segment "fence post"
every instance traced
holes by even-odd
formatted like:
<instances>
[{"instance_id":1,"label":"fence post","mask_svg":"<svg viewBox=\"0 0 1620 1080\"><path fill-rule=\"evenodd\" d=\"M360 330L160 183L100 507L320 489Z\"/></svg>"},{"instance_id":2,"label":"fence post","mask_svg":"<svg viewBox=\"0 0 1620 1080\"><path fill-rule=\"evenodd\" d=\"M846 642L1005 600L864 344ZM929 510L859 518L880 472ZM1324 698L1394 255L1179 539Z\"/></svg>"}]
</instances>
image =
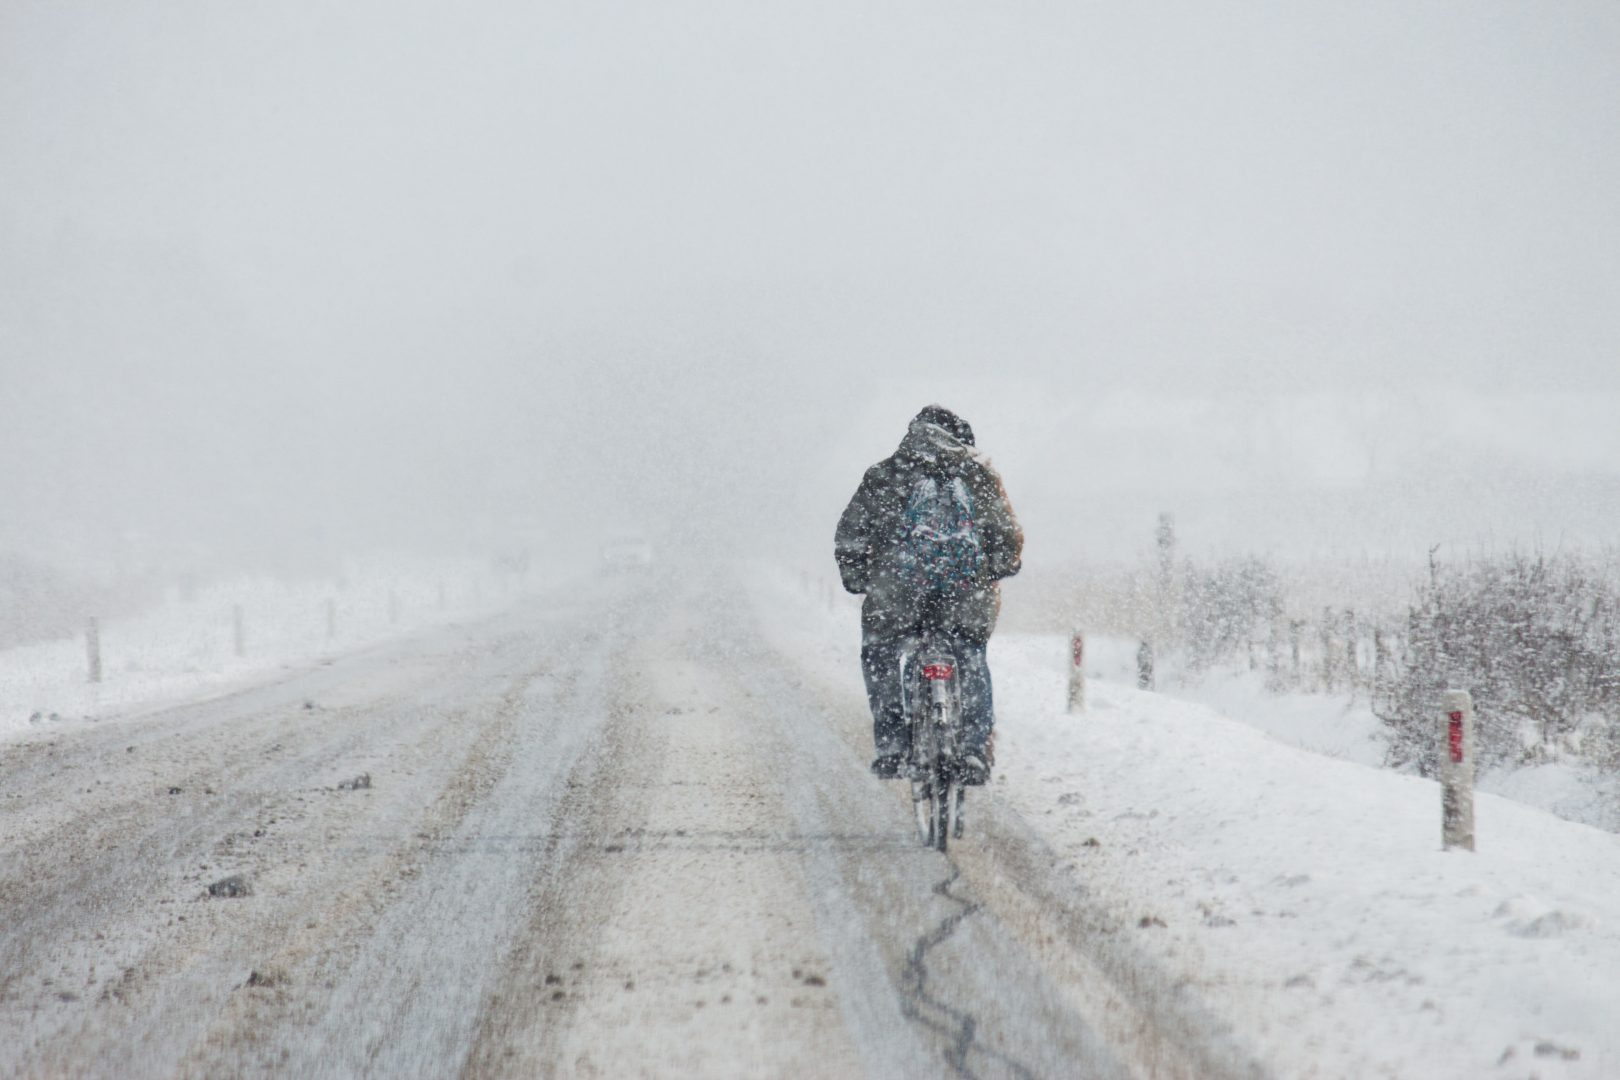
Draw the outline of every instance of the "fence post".
<instances>
[{"instance_id":1,"label":"fence post","mask_svg":"<svg viewBox=\"0 0 1620 1080\"><path fill-rule=\"evenodd\" d=\"M1335 669L1332 626L1333 618L1331 607L1324 607L1319 632L1319 639L1321 647L1321 670L1320 674L1321 688L1325 691L1332 692L1336 674Z\"/></svg>"},{"instance_id":2,"label":"fence post","mask_svg":"<svg viewBox=\"0 0 1620 1080\"><path fill-rule=\"evenodd\" d=\"M100 683L102 679L102 669L98 619L92 616L88 618L86 629L86 640L88 667L88 682L93 683Z\"/></svg>"},{"instance_id":3,"label":"fence post","mask_svg":"<svg viewBox=\"0 0 1620 1080\"><path fill-rule=\"evenodd\" d=\"M1085 708L1085 677L1083 668L1084 650L1084 642L1083 633L1079 630L1074 630L1071 636L1071 663L1068 688L1068 712L1073 713L1081 711Z\"/></svg>"},{"instance_id":4,"label":"fence post","mask_svg":"<svg viewBox=\"0 0 1620 1080\"><path fill-rule=\"evenodd\" d=\"M1475 761L1474 709L1470 693L1463 690L1447 690L1444 696L1444 710L1441 720L1440 778L1442 786L1442 816L1443 848L1460 847L1469 851L1475 850L1474 818L1474 783Z\"/></svg>"},{"instance_id":5,"label":"fence post","mask_svg":"<svg viewBox=\"0 0 1620 1080\"><path fill-rule=\"evenodd\" d=\"M1359 628L1354 610L1345 611L1345 627L1346 663L1348 683L1353 697L1357 688L1361 683L1359 663Z\"/></svg>"},{"instance_id":6,"label":"fence post","mask_svg":"<svg viewBox=\"0 0 1620 1080\"><path fill-rule=\"evenodd\" d=\"M235 657L243 657L245 653L244 624L244 613L242 604L235 604L233 608L232 616L233 622L233 644Z\"/></svg>"},{"instance_id":7,"label":"fence post","mask_svg":"<svg viewBox=\"0 0 1620 1080\"><path fill-rule=\"evenodd\" d=\"M1155 685L1154 666L1154 653L1153 648L1149 642L1145 640L1141 642L1137 654L1138 680L1139 688L1145 690L1153 690Z\"/></svg>"}]
</instances>

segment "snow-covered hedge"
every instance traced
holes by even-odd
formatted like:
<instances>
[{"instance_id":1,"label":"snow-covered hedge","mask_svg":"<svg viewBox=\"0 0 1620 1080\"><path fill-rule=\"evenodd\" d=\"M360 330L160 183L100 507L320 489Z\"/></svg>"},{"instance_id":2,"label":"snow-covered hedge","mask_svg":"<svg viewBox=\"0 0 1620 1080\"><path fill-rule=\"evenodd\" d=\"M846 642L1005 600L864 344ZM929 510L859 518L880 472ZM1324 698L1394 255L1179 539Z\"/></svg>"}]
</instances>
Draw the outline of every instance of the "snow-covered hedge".
<instances>
[{"instance_id":1,"label":"snow-covered hedge","mask_svg":"<svg viewBox=\"0 0 1620 1080\"><path fill-rule=\"evenodd\" d=\"M1409 613L1404 647L1392 657L1375 696L1374 709L1389 729L1390 764L1429 775L1435 766L1434 729L1442 691L1452 686L1472 692L1479 721L1479 751L1483 765L1510 766L1569 756L1620 766L1620 588L1615 557L1593 558L1571 554L1545 555L1512 554L1475 560L1460 567L1433 566Z\"/></svg>"}]
</instances>

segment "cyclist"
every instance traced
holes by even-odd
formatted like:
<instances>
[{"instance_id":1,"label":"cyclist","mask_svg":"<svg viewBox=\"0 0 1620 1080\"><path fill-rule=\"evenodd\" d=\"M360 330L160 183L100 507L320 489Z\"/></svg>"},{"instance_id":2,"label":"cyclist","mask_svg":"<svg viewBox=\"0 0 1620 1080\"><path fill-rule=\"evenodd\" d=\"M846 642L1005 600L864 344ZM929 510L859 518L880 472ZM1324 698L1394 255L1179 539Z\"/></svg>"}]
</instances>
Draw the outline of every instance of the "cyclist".
<instances>
[{"instance_id":1,"label":"cyclist","mask_svg":"<svg viewBox=\"0 0 1620 1080\"><path fill-rule=\"evenodd\" d=\"M834 551L845 590L866 596L862 607L862 667L874 722L875 759L871 771L880 778L896 778L909 750L909 730L902 710L900 650L925 624L943 631L958 659L965 740L963 782L983 784L989 777L993 707L991 684L985 653L1000 607L998 582L1019 572L1023 537L998 475L976 447L971 426L950 410L933 404L918 412L895 453L870 468L838 522Z\"/></svg>"}]
</instances>

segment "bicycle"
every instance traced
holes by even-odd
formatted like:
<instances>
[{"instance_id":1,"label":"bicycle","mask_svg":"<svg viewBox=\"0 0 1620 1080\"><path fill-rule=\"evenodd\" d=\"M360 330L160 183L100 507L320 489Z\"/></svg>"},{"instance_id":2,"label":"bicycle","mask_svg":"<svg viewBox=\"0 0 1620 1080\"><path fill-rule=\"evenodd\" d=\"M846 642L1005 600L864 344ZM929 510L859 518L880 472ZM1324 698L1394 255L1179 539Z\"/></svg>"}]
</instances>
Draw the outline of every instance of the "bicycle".
<instances>
[{"instance_id":1,"label":"bicycle","mask_svg":"<svg viewBox=\"0 0 1620 1080\"><path fill-rule=\"evenodd\" d=\"M922 844L944 852L950 838L962 838L965 785L960 782L963 739L958 660L943 636L925 628L913 650L902 651L902 703L912 742L906 765Z\"/></svg>"}]
</instances>

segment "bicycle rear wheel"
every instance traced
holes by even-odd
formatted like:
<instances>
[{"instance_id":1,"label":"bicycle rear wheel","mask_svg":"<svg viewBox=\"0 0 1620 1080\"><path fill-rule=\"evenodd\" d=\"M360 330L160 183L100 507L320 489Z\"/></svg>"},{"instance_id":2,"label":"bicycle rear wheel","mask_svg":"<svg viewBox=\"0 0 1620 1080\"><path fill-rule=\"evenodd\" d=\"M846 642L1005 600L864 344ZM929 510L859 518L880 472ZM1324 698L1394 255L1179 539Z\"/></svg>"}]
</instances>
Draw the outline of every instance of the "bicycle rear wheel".
<instances>
[{"instance_id":1,"label":"bicycle rear wheel","mask_svg":"<svg viewBox=\"0 0 1620 1080\"><path fill-rule=\"evenodd\" d=\"M952 823L955 785L945 783L939 771L936 770L930 799L931 815L931 845L937 850L943 852L947 850L948 840L953 827Z\"/></svg>"},{"instance_id":2,"label":"bicycle rear wheel","mask_svg":"<svg viewBox=\"0 0 1620 1080\"><path fill-rule=\"evenodd\" d=\"M933 804L926 778L913 778L912 783L912 797L920 840L926 846L933 846Z\"/></svg>"}]
</instances>

